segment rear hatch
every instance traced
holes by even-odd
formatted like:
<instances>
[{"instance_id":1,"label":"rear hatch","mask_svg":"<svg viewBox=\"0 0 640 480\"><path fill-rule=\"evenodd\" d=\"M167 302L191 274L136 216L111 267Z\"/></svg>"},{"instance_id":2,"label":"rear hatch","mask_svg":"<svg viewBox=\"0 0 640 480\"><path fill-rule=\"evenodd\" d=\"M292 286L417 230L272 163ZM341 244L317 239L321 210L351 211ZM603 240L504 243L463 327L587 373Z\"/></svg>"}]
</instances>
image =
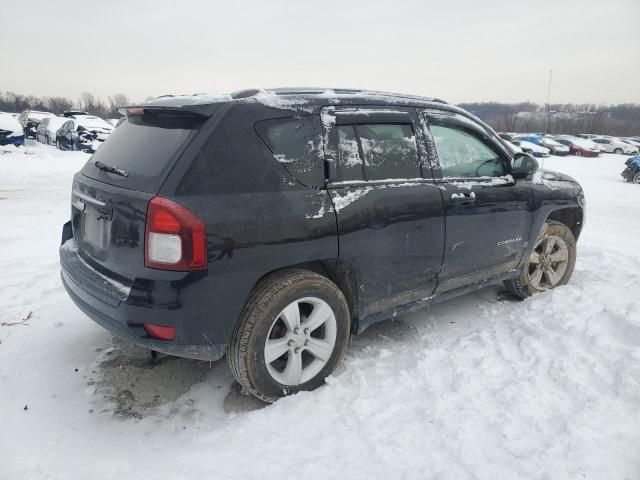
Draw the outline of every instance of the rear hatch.
<instances>
[{"instance_id":1,"label":"rear hatch","mask_svg":"<svg viewBox=\"0 0 640 480\"><path fill-rule=\"evenodd\" d=\"M72 228L77 252L90 268L126 286L130 286L133 280L144 273L144 238L148 203L157 193L177 160L204 123L207 117L186 113L136 109L138 114L128 115L128 119L113 131L109 137L74 178L72 194Z\"/></svg>"}]
</instances>

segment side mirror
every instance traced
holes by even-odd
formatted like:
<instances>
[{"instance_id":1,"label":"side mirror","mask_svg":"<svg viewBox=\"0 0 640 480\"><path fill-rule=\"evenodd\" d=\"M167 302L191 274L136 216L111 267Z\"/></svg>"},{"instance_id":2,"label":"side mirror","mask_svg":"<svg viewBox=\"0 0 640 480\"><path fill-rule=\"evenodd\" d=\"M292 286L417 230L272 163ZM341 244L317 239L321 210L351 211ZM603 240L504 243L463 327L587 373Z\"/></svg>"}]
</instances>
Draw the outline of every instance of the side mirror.
<instances>
[{"instance_id":1,"label":"side mirror","mask_svg":"<svg viewBox=\"0 0 640 480\"><path fill-rule=\"evenodd\" d=\"M516 153L513 159L512 164L512 175L514 179L524 179L535 173L539 169L539 165L538 161L527 153Z\"/></svg>"}]
</instances>

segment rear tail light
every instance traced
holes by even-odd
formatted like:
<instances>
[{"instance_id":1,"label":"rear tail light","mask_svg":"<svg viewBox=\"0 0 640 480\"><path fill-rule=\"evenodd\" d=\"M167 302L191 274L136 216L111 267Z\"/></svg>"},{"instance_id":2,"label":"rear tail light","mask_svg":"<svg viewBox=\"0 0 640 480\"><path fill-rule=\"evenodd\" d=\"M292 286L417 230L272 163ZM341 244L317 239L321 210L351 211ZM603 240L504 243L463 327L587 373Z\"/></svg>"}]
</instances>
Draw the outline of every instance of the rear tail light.
<instances>
[{"instance_id":1,"label":"rear tail light","mask_svg":"<svg viewBox=\"0 0 640 480\"><path fill-rule=\"evenodd\" d=\"M155 339L166 340L174 340L176 335L176 331L175 327L165 326L158 325L149 323L144 323L143 326L148 335Z\"/></svg>"},{"instance_id":2,"label":"rear tail light","mask_svg":"<svg viewBox=\"0 0 640 480\"><path fill-rule=\"evenodd\" d=\"M202 270L207 268L206 241L205 224L186 208L165 198L156 196L148 204L145 238L145 266L149 268L177 271L185 271Z\"/></svg>"}]
</instances>

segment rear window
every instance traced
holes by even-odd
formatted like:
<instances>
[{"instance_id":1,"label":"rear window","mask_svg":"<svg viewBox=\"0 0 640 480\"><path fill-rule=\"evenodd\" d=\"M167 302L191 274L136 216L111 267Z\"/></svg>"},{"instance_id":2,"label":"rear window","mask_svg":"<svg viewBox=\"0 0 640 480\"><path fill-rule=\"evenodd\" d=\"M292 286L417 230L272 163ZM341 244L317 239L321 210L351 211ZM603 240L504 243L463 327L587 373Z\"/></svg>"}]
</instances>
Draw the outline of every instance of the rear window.
<instances>
[{"instance_id":1,"label":"rear window","mask_svg":"<svg viewBox=\"0 0 640 480\"><path fill-rule=\"evenodd\" d=\"M169 170L184 148L200 127L203 120L199 117L153 113L146 113L140 116L131 116L112 132L107 140L96 151L83 170L83 174L104 182L144 191L151 193L156 193ZM128 178L104 172L93 166L98 161L105 165L127 171Z\"/></svg>"},{"instance_id":2,"label":"rear window","mask_svg":"<svg viewBox=\"0 0 640 480\"><path fill-rule=\"evenodd\" d=\"M255 128L258 134L278 161L302 184L315 187L324 185L324 173L321 158L320 116L312 115L266 120L257 122Z\"/></svg>"}]
</instances>

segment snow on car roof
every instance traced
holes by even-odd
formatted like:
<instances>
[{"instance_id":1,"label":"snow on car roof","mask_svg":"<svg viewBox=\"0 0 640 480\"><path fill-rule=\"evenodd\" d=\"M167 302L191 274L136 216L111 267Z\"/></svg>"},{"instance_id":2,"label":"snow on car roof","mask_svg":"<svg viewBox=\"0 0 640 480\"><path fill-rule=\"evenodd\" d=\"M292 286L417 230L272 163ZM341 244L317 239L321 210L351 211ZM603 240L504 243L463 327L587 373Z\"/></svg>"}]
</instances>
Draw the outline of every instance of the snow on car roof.
<instances>
[{"instance_id":1,"label":"snow on car roof","mask_svg":"<svg viewBox=\"0 0 640 480\"><path fill-rule=\"evenodd\" d=\"M111 130L114 127L108 123L100 117L88 115L82 115L75 119L78 125L89 128L102 128Z\"/></svg>"},{"instance_id":2,"label":"snow on car roof","mask_svg":"<svg viewBox=\"0 0 640 480\"><path fill-rule=\"evenodd\" d=\"M0 113L0 130L5 130L14 132L18 132L22 131L22 127L16 118L12 115L8 113Z\"/></svg>"}]
</instances>

